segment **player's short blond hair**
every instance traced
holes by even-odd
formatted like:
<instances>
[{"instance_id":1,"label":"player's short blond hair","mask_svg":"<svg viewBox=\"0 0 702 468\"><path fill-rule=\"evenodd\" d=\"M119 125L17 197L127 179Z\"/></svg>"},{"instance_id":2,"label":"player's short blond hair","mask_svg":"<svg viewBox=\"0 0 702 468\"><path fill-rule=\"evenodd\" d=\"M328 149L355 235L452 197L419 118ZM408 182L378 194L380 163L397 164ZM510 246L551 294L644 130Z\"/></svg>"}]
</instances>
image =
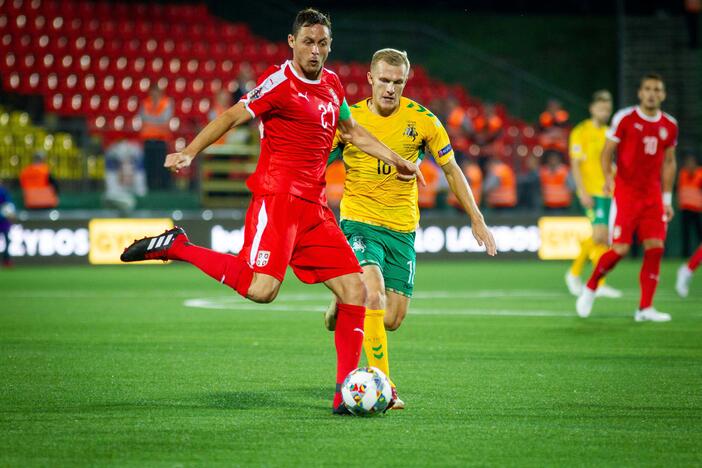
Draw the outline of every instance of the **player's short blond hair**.
<instances>
[{"instance_id":1,"label":"player's short blond hair","mask_svg":"<svg viewBox=\"0 0 702 468\"><path fill-rule=\"evenodd\" d=\"M592 102L593 104L599 102L612 102L613 100L611 93L607 90L603 89L604 90L599 90L594 92L592 96Z\"/></svg>"},{"instance_id":2,"label":"player's short blond hair","mask_svg":"<svg viewBox=\"0 0 702 468\"><path fill-rule=\"evenodd\" d=\"M406 73L409 73L410 67L410 62L405 51L389 48L379 50L374 53L371 62L371 71L378 62L382 61L393 66L399 66L404 65L406 68Z\"/></svg>"}]
</instances>

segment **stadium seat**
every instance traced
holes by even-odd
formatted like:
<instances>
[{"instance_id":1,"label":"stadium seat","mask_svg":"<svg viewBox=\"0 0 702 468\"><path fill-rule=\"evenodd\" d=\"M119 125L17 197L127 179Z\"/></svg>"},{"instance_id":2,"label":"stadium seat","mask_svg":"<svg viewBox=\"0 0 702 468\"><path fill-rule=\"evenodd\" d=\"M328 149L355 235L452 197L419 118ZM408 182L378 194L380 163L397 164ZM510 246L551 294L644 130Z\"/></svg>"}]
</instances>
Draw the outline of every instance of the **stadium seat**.
<instances>
[{"instance_id":1,"label":"stadium seat","mask_svg":"<svg viewBox=\"0 0 702 468\"><path fill-rule=\"evenodd\" d=\"M343 161L337 160L327 167L325 176L326 182L326 193L328 204L332 207L338 207L343 195L346 170Z\"/></svg>"},{"instance_id":2,"label":"stadium seat","mask_svg":"<svg viewBox=\"0 0 702 468\"><path fill-rule=\"evenodd\" d=\"M436 205L440 179L439 168L433 163L427 160L423 160L420 165L420 169L426 181L426 186L418 185L418 204L421 209L434 208Z\"/></svg>"}]
</instances>

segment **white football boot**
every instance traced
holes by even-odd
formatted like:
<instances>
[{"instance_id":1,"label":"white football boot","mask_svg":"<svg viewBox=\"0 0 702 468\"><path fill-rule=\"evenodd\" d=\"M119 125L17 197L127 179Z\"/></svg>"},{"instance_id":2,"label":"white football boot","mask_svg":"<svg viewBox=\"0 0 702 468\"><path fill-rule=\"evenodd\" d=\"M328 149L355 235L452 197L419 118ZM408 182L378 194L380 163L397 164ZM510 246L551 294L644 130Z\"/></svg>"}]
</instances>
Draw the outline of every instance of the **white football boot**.
<instances>
[{"instance_id":1,"label":"white football boot","mask_svg":"<svg viewBox=\"0 0 702 468\"><path fill-rule=\"evenodd\" d=\"M621 298L623 295L622 291L605 284L600 285L596 291L596 297L617 298Z\"/></svg>"},{"instance_id":2,"label":"white football boot","mask_svg":"<svg viewBox=\"0 0 702 468\"><path fill-rule=\"evenodd\" d=\"M686 264L682 264L677 271L677 276L675 289L679 296L684 298L689 296L689 287L693 273Z\"/></svg>"},{"instance_id":3,"label":"white football boot","mask_svg":"<svg viewBox=\"0 0 702 468\"><path fill-rule=\"evenodd\" d=\"M583 284L581 278L572 274L569 270L565 276L565 281L568 289L570 293L574 296L578 297L581 293L583 288Z\"/></svg>"},{"instance_id":4,"label":"white football boot","mask_svg":"<svg viewBox=\"0 0 702 468\"><path fill-rule=\"evenodd\" d=\"M657 311L653 306L641 310L637 310L634 317L636 322L648 321L659 322L666 322L671 320L670 314Z\"/></svg>"},{"instance_id":5,"label":"white football boot","mask_svg":"<svg viewBox=\"0 0 702 468\"><path fill-rule=\"evenodd\" d=\"M588 287L584 286L581 293L576 302L576 311L579 317L583 318L587 318L590 314L596 297L596 292L592 290Z\"/></svg>"}]
</instances>

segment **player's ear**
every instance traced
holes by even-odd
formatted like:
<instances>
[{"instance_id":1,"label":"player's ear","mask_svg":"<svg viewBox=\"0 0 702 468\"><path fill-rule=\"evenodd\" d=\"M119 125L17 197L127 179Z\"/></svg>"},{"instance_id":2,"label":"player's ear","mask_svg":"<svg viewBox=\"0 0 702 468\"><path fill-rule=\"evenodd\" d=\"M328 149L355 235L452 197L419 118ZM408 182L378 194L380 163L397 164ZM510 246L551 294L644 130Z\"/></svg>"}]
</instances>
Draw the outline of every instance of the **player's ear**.
<instances>
[{"instance_id":1,"label":"player's ear","mask_svg":"<svg viewBox=\"0 0 702 468\"><path fill-rule=\"evenodd\" d=\"M288 43L290 48L294 48L295 37L291 34L288 34Z\"/></svg>"},{"instance_id":2,"label":"player's ear","mask_svg":"<svg viewBox=\"0 0 702 468\"><path fill-rule=\"evenodd\" d=\"M368 83L372 86L373 84L372 75L370 70L368 73L367 71L367 79Z\"/></svg>"}]
</instances>

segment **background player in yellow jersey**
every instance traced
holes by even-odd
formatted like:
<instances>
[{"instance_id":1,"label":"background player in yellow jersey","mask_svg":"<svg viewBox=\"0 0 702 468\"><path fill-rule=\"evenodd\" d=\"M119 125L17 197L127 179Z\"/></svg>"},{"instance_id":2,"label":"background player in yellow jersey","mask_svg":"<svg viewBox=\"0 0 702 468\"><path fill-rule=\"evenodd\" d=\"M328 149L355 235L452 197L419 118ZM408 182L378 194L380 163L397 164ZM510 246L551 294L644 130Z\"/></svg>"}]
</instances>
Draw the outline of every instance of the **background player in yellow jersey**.
<instances>
[{"instance_id":1,"label":"background player in yellow jersey","mask_svg":"<svg viewBox=\"0 0 702 468\"><path fill-rule=\"evenodd\" d=\"M394 168L376 160L345 140L344 135L337 132L330 160L342 156L347 172L341 204L341 226L364 271L363 277L368 291L364 348L369 363L389 375L389 368L386 330L397 330L407 313L414 286L416 252L414 248L415 231L419 221L417 180L405 181L397 180ZM405 52L392 49L381 49L373 55L368 80L372 87L372 96L350 107L355 119L381 141L402 157L417 164L429 152L443 169L451 189L470 218L474 236L480 245L485 245L488 255L496 255L495 242L476 204L467 181L457 163L446 131L436 116L423 106L402 96L411 66ZM335 324L335 303L325 315L326 327L332 330ZM395 410L404 408L403 401L395 398Z\"/></svg>"},{"instance_id":2,"label":"background player in yellow jersey","mask_svg":"<svg viewBox=\"0 0 702 468\"><path fill-rule=\"evenodd\" d=\"M590 118L581 122L571 131L569 143L573 177L580 202L592 224L592 236L582 241L580 253L565 276L567 286L572 295L579 296L584 286L580 276L585 263L589 259L594 267L597 263L600 257L608 248L608 228L611 196L605 196L603 191L605 183L601 162L601 155L606 139L607 124L612 113L612 97L608 90L594 92L590 108ZM614 297L622 297L620 291L602 283L597 290L597 296Z\"/></svg>"}]
</instances>

